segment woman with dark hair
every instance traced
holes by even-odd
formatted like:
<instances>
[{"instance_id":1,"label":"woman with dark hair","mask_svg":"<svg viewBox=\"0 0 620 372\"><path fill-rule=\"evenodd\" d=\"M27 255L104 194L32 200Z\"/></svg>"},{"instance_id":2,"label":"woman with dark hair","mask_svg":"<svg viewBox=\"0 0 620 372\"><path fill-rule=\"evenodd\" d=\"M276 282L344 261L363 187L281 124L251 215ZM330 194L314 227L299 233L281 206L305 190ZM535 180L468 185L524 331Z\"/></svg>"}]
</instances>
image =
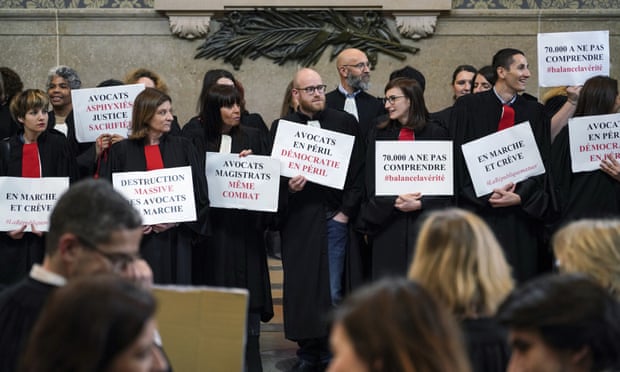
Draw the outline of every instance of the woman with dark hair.
<instances>
[{"instance_id":1,"label":"woman with dark hair","mask_svg":"<svg viewBox=\"0 0 620 372\"><path fill-rule=\"evenodd\" d=\"M620 211L620 184L613 176L613 167L612 163L617 161L612 158L606 158L601 163L601 169L596 171L572 173L569 139L569 129L566 125L558 134L552 146L552 172L557 190L556 194L559 200L560 212L558 226L577 219L588 218L619 217ZM575 111L574 117L611 114L617 112L620 107L620 98L617 80L604 76L596 76L587 80L580 92Z\"/></svg>"},{"instance_id":2,"label":"woman with dark hair","mask_svg":"<svg viewBox=\"0 0 620 372\"><path fill-rule=\"evenodd\" d=\"M385 90L385 106L389 117L369 132L366 162L366 183L367 199L362 204L358 219L358 226L362 232L366 233L371 244L372 278L376 279L385 275L393 275L404 276L412 257L417 234L417 220L424 211L445 207L452 203L452 198L443 196L423 196L413 188L410 193L397 196L375 196L375 147L377 141L391 141L448 140L448 134L445 128L430 120L420 85L414 79L398 78L387 83Z\"/></svg>"},{"instance_id":3,"label":"woman with dark hair","mask_svg":"<svg viewBox=\"0 0 620 372\"><path fill-rule=\"evenodd\" d=\"M37 89L28 89L16 95L11 102L10 108L13 119L21 125L17 133L0 141L0 176L37 178L46 177L69 177L70 181L75 181L77 177L77 165L70 149L67 139L60 134L47 132L48 118L47 108L49 100L45 92ZM32 265L42 261L44 253L44 239L35 226L31 226L31 232L24 232L28 226L24 225L15 230L0 234L0 285L7 285L18 281L27 275Z\"/></svg>"},{"instance_id":4,"label":"woman with dark hair","mask_svg":"<svg viewBox=\"0 0 620 372\"><path fill-rule=\"evenodd\" d=\"M459 65L453 72L451 85L453 92L453 101L460 97L464 95L472 93L473 79L477 71L476 68L470 65Z\"/></svg>"},{"instance_id":5,"label":"woman with dark hair","mask_svg":"<svg viewBox=\"0 0 620 372\"><path fill-rule=\"evenodd\" d=\"M473 80L472 93L477 93L485 91L492 89L492 88L495 83L496 79L496 73L492 66L488 65L479 69L474 75Z\"/></svg>"},{"instance_id":6,"label":"woman with dark hair","mask_svg":"<svg viewBox=\"0 0 620 372\"><path fill-rule=\"evenodd\" d=\"M470 368L463 345L462 336L455 321L445 308L437 303L422 286L404 279L384 279L367 287L363 287L348 297L336 311L330 337L330 343L334 355L327 372L345 372L358 371L381 372L413 372L417 371L434 372L469 372Z\"/></svg>"},{"instance_id":7,"label":"woman with dark hair","mask_svg":"<svg viewBox=\"0 0 620 372\"><path fill-rule=\"evenodd\" d=\"M262 140L267 142L269 137L269 130L260 114L256 113L250 113L246 108L245 103L245 90L242 84L229 71L221 69L213 69L207 71L204 76L202 87L198 102L198 109L200 113L209 91L214 85L224 85L233 86L239 91L241 99L240 103L241 117L241 126L259 129ZM268 142L264 143L268 146Z\"/></svg>"},{"instance_id":8,"label":"woman with dark hair","mask_svg":"<svg viewBox=\"0 0 620 372\"><path fill-rule=\"evenodd\" d=\"M114 371L137 372L147 372L155 369L153 357L156 301L150 293L126 280L112 274L98 275L77 279L54 291L42 311L41 315L34 328L21 363L20 371L25 372L50 371L99 372Z\"/></svg>"},{"instance_id":9,"label":"woman with dark hair","mask_svg":"<svg viewBox=\"0 0 620 372\"><path fill-rule=\"evenodd\" d=\"M262 371L259 344L260 321L269 321L273 316L273 310L266 253L263 237L266 228L264 214L248 210L216 208L211 207L209 211L212 234L194 246L194 284L226 287L247 288L250 293L248 324L248 336L246 348L246 365L248 371ZM216 84L210 89L201 104L200 116L194 118L183 127L182 135L191 140L196 147L202 160L210 152L238 154L242 157L252 154L257 155L268 155L268 150L262 145L258 129L240 126L242 95L234 86Z\"/></svg>"},{"instance_id":10,"label":"woman with dark hair","mask_svg":"<svg viewBox=\"0 0 620 372\"><path fill-rule=\"evenodd\" d=\"M194 240L208 233L208 197L206 180L204 171L195 148L185 137L169 135L172 119L171 97L154 88L147 88L136 97L133 107L131 130L130 137L111 146L107 160L102 167L102 175L112 181L112 173L144 171L187 166L191 166L197 220L192 222L177 223L165 223L144 226L144 234L140 248L141 255L149 264L153 271L155 283L162 284L169 283L190 284L192 275L192 258L191 245Z\"/></svg>"}]
</instances>

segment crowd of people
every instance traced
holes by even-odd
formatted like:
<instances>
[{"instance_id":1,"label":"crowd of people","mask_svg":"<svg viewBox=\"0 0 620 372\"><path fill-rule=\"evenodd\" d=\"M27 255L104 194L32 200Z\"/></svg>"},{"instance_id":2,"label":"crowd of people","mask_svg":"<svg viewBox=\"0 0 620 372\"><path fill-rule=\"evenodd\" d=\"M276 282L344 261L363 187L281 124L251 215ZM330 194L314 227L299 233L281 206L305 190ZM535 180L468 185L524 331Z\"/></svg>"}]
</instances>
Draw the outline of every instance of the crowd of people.
<instances>
[{"instance_id":1,"label":"crowd of people","mask_svg":"<svg viewBox=\"0 0 620 372\"><path fill-rule=\"evenodd\" d=\"M247 110L243 85L227 70L210 70L205 73L195 116L180 126L165 81L154 71L142 68L129 72L124 80L106 79L99 87L141 83L146 88L134 98L129 137L106 133L87 143L77 141L71 91L83 87L75 69L63 65L50 70L46 90L24 89L18 74L7 68L0 68L0 156L0 177L67 177L72 185L55 206L46 234L27 224L0 234L0 286L8 287L0 292L0 371L40 371L55 365L57 370L106 371L119 364L132 371L167 370L171 367L159 342L153 318L156 303L148 291L149 283L241 287L249 290L245 362L247 371L262 371L259 342L260 324L274 317L267 260L270 231L277 231L284 274L283 301L285 337L298 343L296 371L473 371L562 370L595 371L620 369L619 288L620 276L620 164L612 154L604 156L598 171L572 173L568 128L569 118L616 113L620 108L617 80L604 76L591 77L580 87L565 87L543 104L524 91L531 72L524 52L510 48L499 50L486 67L458 66L452 75L453 105L432 114L425 105L425 75L409 65L392 72L381 99L368 93L371 66L364 51L345 48L336 59L339 87L328 92L320 73L308 67L296 71L283 97L281 117L287 121L345 134L354 139L343 189L332 188L308 180L305 176L281 177L277 213L211 207L209 201L205 153L269 155L280 124L277 119L268 127L260 115ZM414 183L407 194L377 196L375 170L377 141L452 141L454 148L454 195L423 195ZM515 183L508 182L479 197L460 146L516 125L530 125L546 172ZM144 226L134 207L111 187L114 173L152 170L190 166L197 220ZM98 322L99 329L61 327L60 318L74 313L76 322ZM59 340L94 340L69 344ZM94 309L87 306L91 299L98 299Z\"/></svg>"}]
</instances>

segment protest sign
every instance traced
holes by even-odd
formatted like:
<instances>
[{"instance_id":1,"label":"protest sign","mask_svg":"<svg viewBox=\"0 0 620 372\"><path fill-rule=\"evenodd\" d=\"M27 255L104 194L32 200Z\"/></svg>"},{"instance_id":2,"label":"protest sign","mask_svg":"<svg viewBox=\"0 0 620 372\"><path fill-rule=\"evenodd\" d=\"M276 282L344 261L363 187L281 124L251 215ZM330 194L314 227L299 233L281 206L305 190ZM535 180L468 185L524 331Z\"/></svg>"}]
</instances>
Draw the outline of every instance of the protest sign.
<instances>
[{"instance_id":1,"label":"protest sign","mask_svg":"<svg viewBox=\"0 0 620 372\"><path fill-rule=\"evenodd\" d=\"M608 115L601 115L578 117L569 119L568 125L570 150L571 156L571 166L573 173L596 170L600 169L600 164L605 155L611 154L616 159L620 159L620 114L610 114Z\"/></svg>"},{"instance_id":2,"label":"protest sign","mask_svg":"<svg viewBox=\"0 0 620 372\"><path fill-rule=\"evenodd\" d=\"M137 95L144 90L144 84L135 84L97 88L71 90L73 111L75 123L75 131L77 142L94 142L99 135L104 134L117 134L126 138L131 125L133 103Z\"/></svg>"},{"instance_id":3,"label":"protest sign","mask_svg":"<svg viewBox=\"0 0 620 372\"><path fill-rule=\"evenodd\" d=\"M26 231L32 231L31 226L34 225L35 229L39 231L48 231L49 217L57 201L60 197L69 187L69 178L65 177L28 178L18 177L0 177L0 213L3 217L0 220L0 231L10 231L18 229L25 225L27 226Z\"/></svg>"},{"instance_id":4,"label":"protest sign","mask_svg":"<svg viewBox=\"0 0 620 372\"><path fill-rule=\"evenodd\" d=\"M303 175L311 182L338 189L343 189L354 142L354 136L344 134L284 120L279 120L271 156L273 158L279 159L281 164L281 175L288 177Z\"/></svg>"},{"instance_id":5,"label":"protest sign","mask_svg":"<svg viewBox=\"0 0 620 372\"><path fill-rule=\"evenodd\" d=\"M545 169L529 122L525 122L462 145L462 150L477 197L491 193L495 188L499 188L509 183L517 183L533 176L545 173Z\"/></svg>"},{"instance_id":6,"label":"protest sign","mask_svg":"<svg viewBox=\"0 0 620 372\"><path fill-rule=\"evenodd\" d=\"M196 221L196 212L191 167L166 168L157 170L140 172L125 172L113 173L113 186L129 200L142 216L144 225L152 225L162 223L170 223Z\"/></svg>"},{"instance_id":7,"label":"protest sign","mask_svg":"<svg viewBox=\"0 0 620 372\"><path fill-rule=\"evenodd\" d=\"M415 192L420 192L424 195L453 195L453 148L452 141L376 141L375 162L375 192L377 196L398 195Z\"/></svg>"},{"instance_id":8,"label":"protest sign","mask_svg":"<svg viewBox=\"0 0 620 372\"><path fill-rule=\"evenodd\" d=\"M280 161L266 156L251 156L241 157L237 154L229 154L209 152L206 155L206 178L208 182L209 199L211 207L240 209L276 212L278 205L278 198L280 167Z\"/></svg>"},{"instance_id":9,"label":"protest sign","mask_svg":"<svg viewBox=\"0 0 620 372\"><path fill-rule=\"evenodd\" d=\"M539 85L543 87L581 85L591 77L599 75L609 76L610 66L609 31L589 31L585 32L538 33L538 59Z\"/></svg>"}]
</instances>

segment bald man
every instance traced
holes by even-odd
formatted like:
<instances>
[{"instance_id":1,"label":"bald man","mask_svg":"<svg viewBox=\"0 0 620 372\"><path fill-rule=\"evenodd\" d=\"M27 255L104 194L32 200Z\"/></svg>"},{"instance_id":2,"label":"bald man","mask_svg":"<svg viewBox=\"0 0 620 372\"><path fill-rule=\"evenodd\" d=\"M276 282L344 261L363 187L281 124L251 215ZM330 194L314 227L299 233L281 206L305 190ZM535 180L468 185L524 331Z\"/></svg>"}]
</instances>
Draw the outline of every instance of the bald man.
<instances>
[{"instance_id":1,"label":"bald man","mask_svg":"<svg viewBox=\"0 0 620 372\"><path fill-rule=\"evenodd\" d=\"M353 220L362 198L364 152L358 133L357 123L352 115L325 107L325 86L320 75L314 70L306 68L297 72L293 81L292 96L299 103L297 111L282 118L302 126L309 125L349 135L355 138L344 187L340 190L324 186L308 181L301 175L290 178L282 177L279 208L284 284L283 303L285 337L299 344L298 356L299 360L294 370L303 371L324 369L331 357L327 340L328 333L327 316L342 297L342 285L345 253L349 238L348 223ZM274 138L278 128L277 119L270 127Z\"/></svg>"},{"instance_id":2,"label":"bald man","mask_svg":"<svg viewBox=\"0 0 620 372\"><path fill-rule=\"evenodd\" d=\"M365 53L358 49L350 48L342 51L337 57L336 63L340 81L338 88L326 94L326 101L327 107L348 112L356 118L359 124L360 132L364 141L370 128L377 117L385 113L384 107L381 100L365 92L369 89L370 83L370 70L371 66Z\"/></svg>"}]
</instances>

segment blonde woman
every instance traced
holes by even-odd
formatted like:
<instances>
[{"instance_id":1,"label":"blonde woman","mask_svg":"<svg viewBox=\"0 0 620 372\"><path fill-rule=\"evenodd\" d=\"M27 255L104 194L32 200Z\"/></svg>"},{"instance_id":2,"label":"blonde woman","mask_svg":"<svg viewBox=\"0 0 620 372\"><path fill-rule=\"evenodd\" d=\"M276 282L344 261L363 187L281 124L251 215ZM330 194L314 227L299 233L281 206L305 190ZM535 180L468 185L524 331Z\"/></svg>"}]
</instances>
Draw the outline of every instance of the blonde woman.
<instances>
[{"instance_id":1,"label":"blonde woman","mask_svg":"<svg viewBox=\"0 0 620 372\"><path fill-rule=\"evenodd\" d=\"M585 219L568 224L555 234L553 240L553 248L556 259L556 264L561 272L571 273L578 272L587 275L611 292L615 297L620 299L620 220L614 219Z\"/></svg>"},{"instance_id":2,"label":"blonde woman","mask_svg":"<svg viewBox=\"0 0 620 372\"><path fill-rule=\"evenodd\" d=\"M472 369L476 371L504 371L510 358L504 330L496 324L492 318L501 302L510 293L514 286L510 267L504 257L503 252L492 232L482 219L470 212L454 208L431 212L422 225L416 245L414 258L408 276L422 285L441 303L445 305L461 322L472 364Z\"/></svg>"}]
</instances>

